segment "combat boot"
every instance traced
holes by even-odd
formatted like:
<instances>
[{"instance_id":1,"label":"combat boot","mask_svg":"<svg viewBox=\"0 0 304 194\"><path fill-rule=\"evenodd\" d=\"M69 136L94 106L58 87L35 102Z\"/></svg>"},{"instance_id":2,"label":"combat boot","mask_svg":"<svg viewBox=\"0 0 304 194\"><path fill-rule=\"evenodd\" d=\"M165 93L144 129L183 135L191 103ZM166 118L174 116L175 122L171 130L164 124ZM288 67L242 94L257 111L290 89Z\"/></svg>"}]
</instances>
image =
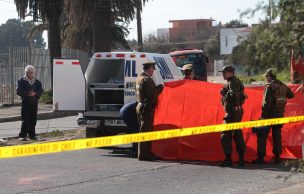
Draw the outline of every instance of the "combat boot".
<instances>
[{"instance_id":1,"label":"combat boot","mask_svg":"<svg viewBox=\"0 0 304 194\"><path fill-rule=\"evenodd\" d=\"M279 154L276 154L275 157L274 164L280 164L281 163L281 159Z\"/></svg>"},{"instance_id":2,"label":"combat boot","mask_svg":"<svg viewBox=\"0 0 304 194\"><path fill-rule=\"evenodd\" d=\"M226 154L226 158L225 159L220 165L222 167L228 167L232 166L232 163L231 154Z\"/></svg>"},{"instance_id":3,"label":"combat boot","mask_svg":"<svg viewBox=\"0 0 304 194\"><path fill-rule=\"evenodd\" d=\"M244 153L240 153L239 156L239 160L238 165L240 166L244 166L245 164L244 157Z\"/></svg>"},{"instance_id":4,"label":"combat boot","mask_svg":"<svg viewBox=\"0 0 304 194\"><path fill-rule=\"evenodd\" d=\"M257 164L263 164L264 162L264 157L262 156L258 156L257 159L253 160L252 163Z\"/></svg>"}]
</instances>

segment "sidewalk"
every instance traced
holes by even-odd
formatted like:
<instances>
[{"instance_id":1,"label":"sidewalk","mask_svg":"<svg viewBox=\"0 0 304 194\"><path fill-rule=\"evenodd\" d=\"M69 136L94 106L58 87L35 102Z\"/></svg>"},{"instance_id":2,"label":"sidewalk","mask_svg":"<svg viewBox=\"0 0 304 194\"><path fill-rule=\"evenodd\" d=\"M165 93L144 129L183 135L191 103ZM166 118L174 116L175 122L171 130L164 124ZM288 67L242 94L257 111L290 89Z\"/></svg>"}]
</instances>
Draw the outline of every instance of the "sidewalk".
<instances>
[{"instance_id":1,"label":"sidewalk","mask_svg":"<svg viewBox=\"0 0 304 194\"><path fill-rule=\"evenodd\" d=\"M79 127L77 123L77 116L77 112L53 112L52 105L43 104L39 104L38 109L38 116L36 128L36 133L38 134L50 132L58 130L59 131L65 130L76 129ZM0 107L0 141L2 137L3 138L14 137L18 136L20 131L21 121L21 105L15 105L17 106ZM1 140L0 143L1 145Z\"/></svg>"},{"instance_id":2,"label":"sidewalk","mask_svg":"<svg viewBox=\"0 0 304 194\"><path fill-rule=\"evenodd\" d=\"M77 112L53 112L51 104L44 104L40 103L38 107L38 114L37 119L40 120L44 120L48 119L59 118L68 116L72 116L77 115ZM21 115L20 117L21 111L21 106L19 105L15 105L17 106L1 107L0 108L0 123L17 121L21 120Z\"/></svg>"}]
</instances>

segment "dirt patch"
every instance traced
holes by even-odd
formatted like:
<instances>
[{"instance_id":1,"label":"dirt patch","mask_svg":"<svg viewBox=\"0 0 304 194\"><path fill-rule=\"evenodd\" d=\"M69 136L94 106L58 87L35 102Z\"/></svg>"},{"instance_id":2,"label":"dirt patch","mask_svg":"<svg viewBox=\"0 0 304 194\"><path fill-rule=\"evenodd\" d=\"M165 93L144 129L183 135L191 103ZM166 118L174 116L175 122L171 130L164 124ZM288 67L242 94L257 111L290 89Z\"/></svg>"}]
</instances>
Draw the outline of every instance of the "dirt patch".
<instances>
[{"instance_id":1,"label":"dirt patch","mask_svg":"<svg viewBox=\"0 0 304 194\"><path fill-rule=\"evenodd\" d=\"M81 128L77 128L77 129L66 130L60 131L61 130L56 130L46 133L37 134L37 139L39 140L33 140L27 139L27 141L25 141L19 140L19 137L15 137L0 139L0 146L4 146L21 145L25 144L42 143L46 142L63 141L67 140L80 139L85 138L85 129Z\"/></svg>"}]
</instances>

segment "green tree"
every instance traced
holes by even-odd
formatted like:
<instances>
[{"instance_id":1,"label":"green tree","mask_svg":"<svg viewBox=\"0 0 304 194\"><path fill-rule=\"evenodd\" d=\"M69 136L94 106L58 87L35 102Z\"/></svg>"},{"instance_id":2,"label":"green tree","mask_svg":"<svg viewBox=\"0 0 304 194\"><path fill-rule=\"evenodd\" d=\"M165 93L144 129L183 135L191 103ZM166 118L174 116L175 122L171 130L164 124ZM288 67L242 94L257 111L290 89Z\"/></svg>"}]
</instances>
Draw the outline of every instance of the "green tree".
<instances>
[{"instance_id":1,"label":"green tree","mask_svg":"<svg viewBox=\"0 0 304 194\"><path fill-rule=\"evenodd\" d=\"M170 51L177 50L178 47L179 46L173 43L169 43L169 38L166 36L159 37L154 33L150 33L145 36L143 41L144 47L144 51L149 52L155 53L159 53L168 54Z\"/></svg>"},{"instance_id":2,"label":"green tree","mask_svg":"<svg viewBox=\"0 0 304 194\"><path fill-rule=\"evenodd\" d=\"M226 24L225 25L226 28L237 28L248 27L248 24L246 24L238 20L232 20Z\"/></svg>"},{"instance_id":3,"label":"green tree","mask_svg":"<svg viewBox=\"0 0 304 194\"><path fill-rule=\"evenodd\" d=\"M14 0L17 10L19 17L23 19L28 15L32 16L34 22L40 21L47 26L48 34L48 46L50 55L51 75L51 79L53 79L53 67L52 62L55 57L61 57L61 47L60 28L59 21L62 11L63 0ZM50 82L53 83L53 80Z\"/></svg>"},{"instance_id":4,"label":"green tree","mask_svg":"<svg viewBox=\"0 0 304 194\"><path fill-rule=\"evenodd\" d=\"M216 28L215 33L212 34L207 41L207 43L204 48L204 50L211 61L213 61L219 59L220 59L220 32L219 28Z\"/></svg>"},{"instance_id":5,"label":"green tree","mask_svg":"<svg viewBox=\"0 0 304 194\"><path fill-rule=\"evenodd\" d=\"M82 26L81 28L76 25L68 20L65 9L63 12L63 17L61 23L62 29L61 33L62 41L63 46L66 47L89 52L92 51L93 47L93 26L88 24L89 25ZM126 39L125 38L129 33L128 28L128 24L123 21L120 20L120 18L116 18L113 22L111 26L111 31L113 38L111 45L111 49L115 49L123 47L125 49L130 49L130 47Z\"/></svg>"},{"instance_id":6,"label":"green tree","mask_svg":"<svg viewBox=\"0 0 304 194\"><path fill-rule=\"evenodd\" d=\"M32 32L32 29L36 27L31 21L21 22L20 20L12 19L8 19L6 23L1 25L0 28L0 45L3 46L28 46L41 47L45 47L45 43L43 38L42 36L42 32Z\"/></svg>"},{"instance_id":7,"label":"green tree","mask_svg":"<svg viewBox=\"0 0 304 194\"><path fill-rule=\"evenodd\" d=\"M103 51L110 51L114 38L120 39L125 31L120 28L115 28L116 20L118 19L123 22L127 23L134 19L137 6L141 11L143 2L144 4L148 0L127 0L123 1L115 0L74 0L72 1L68 0L64 0L67 16L72 25L76 26L81 29L80 32L81 33L93 34L92 39L92 46L94 52ZM113 29L116 32L120 33L113 33Z\"/></svg>"},{"instance_id":8,"label":"green tree","mask_svg":"<svg viewBox=\"0 0 304 194\"><path fill-rule=\"evenodd\" d=\"M300 0L272 0L267 4L259 5L254 9L245 12L240 16L253 15L260 11L265 14L265 19L259 24L254 26L252 33L246 41L237 48L234 49L233 54L232 61L238 63L242 63L246 65L258 65L261 69L265 69L269 67L275 67L279 72L289 68L289 62L292 48L294 49L296 54L300 52L304 42L304 1Z\"/></svg>"}]
</instances>

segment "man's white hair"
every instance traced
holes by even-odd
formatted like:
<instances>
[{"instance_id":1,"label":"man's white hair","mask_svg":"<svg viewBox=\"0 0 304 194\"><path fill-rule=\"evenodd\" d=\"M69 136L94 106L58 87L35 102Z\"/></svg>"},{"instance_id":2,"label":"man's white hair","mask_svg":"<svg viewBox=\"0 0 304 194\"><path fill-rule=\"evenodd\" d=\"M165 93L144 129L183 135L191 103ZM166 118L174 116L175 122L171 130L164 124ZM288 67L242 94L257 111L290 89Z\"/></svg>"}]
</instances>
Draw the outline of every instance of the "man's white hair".
<instances>
[{"instance_id":1,"label":"man's white hair","mask_svg":"<svg viewBox=\"0 0 304 194\"><path fill-rule=\"evenodd\" d=\"M35 72L35 67L31 65L27 65L25 68L25 72L30 72L28 71Z\"/></svg>"}]
</instances>

